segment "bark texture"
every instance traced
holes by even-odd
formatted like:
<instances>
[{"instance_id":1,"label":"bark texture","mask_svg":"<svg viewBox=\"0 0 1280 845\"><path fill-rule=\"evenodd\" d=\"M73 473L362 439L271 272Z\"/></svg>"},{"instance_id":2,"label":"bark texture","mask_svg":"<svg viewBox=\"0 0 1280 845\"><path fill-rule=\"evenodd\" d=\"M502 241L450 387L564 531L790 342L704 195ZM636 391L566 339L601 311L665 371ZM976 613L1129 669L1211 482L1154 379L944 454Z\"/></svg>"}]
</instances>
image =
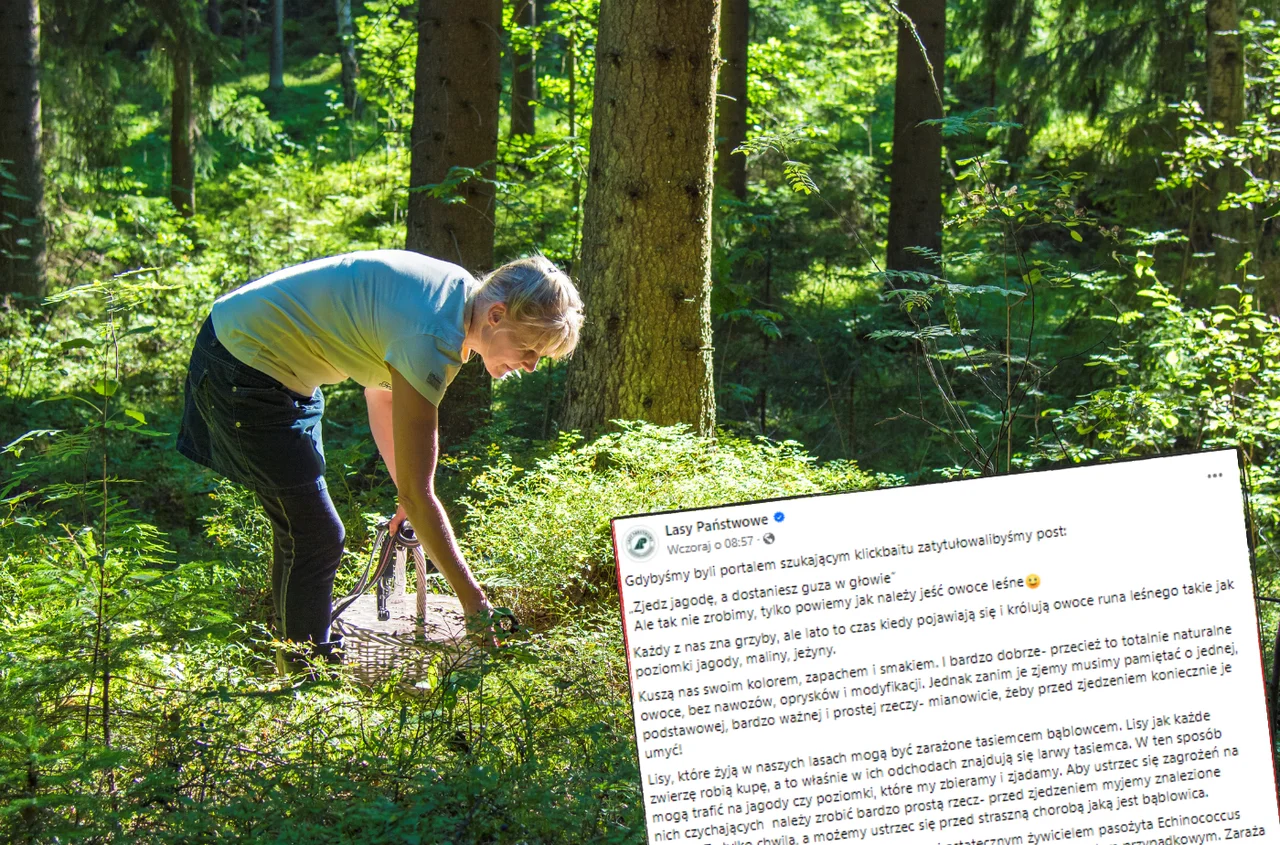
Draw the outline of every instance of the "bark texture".
<instances>
[{"instance_id":1,"label":"bark texture","mask_svg":"<svg viewBox=\"0 0 1280 845\"><path fill-rule=\"evenodd\" d=\"M0 235L0 295L19 294L39 300L46 292L43 181L41 150L41 105L39 83L39 9L37 0L1 0L0 5L0 159L9 162L2 166L13 175L13 183L1 185L0 208Z\"/></svg>"},{"instance_id":2,"label":"bark texture","mask_svg":"<svg viewBox=\"0 0 1280 845\"><path fill-rule=\"evenodd\" d=\"M355 49L355 36L351 10L351 0L334 0L341 67L341 77L344 106L359 118L362 111L356 84L356 77L358 73L358 64Z\"/></svg>"},{"instance_id":3,"label":"bark texture","mask_svg":"<svg viewBox=\"0 0 1280 845\"><path fill-rule=\"evenodd\" d=\"M898 7L911 21L899 20L898 28L893 145L890 172L890 207L886 263L889 269L937 271L939 265L933 260L909 251L910 247L924 247L940 255L942 248L942 197L941 132L937 126L921 126L920 121L941 118L945 43L945 0L903 0Z\"/></svg>"},{"instance_id":4,"label":"bark texture","mask_svg":"<svg viewBox=\"0 0 1280 845\"><path fill-rule=\"evenodd\" d=\"M495 186L478 178L470 178L456 189L463 202L445 203L419 187L446 182L451 167L479 168L485 180L493 177L497 150L501 72L501 0L420 0L418 41L406 244L406 248L459 264L477 276L493 268ZM461 442L488 419L491 392L489 376L477 362L462 368L440 408L440 438L446 446Z\"/></svg>"},{"instance_id":5,"label":"bark texture","mask_svg":"<svg viewBox=\"0 0 1280 845\"><path fill-rule=\"evenodd\" d=\"M536 81L536 54L531 46L528 50L513 53L512 98L510 135L535 135L535 101L537 96ZM516 4L514 19L517 25L531 35L536 22L535 0L513 0Z\"/></svg>"},{"instance_id":6,"label":"bark texture","mask_svg":"<svg viewBox=\"0 0 1280 845\"><path fill-rule=\"evenodd\" d=\"M614 418L643 419L660 424L687 423L706 435L714 428L710 318L711 212L714 104L717 72L719 0L603 0L600 11L593 116L580 274L588 321L569 370L567 427L594 431Z\"/></svg>"},{"instance_id":7,"label":"bark texture","mask_svg":"<svg viewBox=\"0 0 1280 845\"><path fill-rule=\"evenodd\" d=\"M720 51L722 62L719 72L719 95L716 108L717 124L716 182L740 199L746 198L746 156L732 152L746 141L748 98L747 84L749 29L749 0L722 0Z\"/></svg>"},{"instance_id":8,"label":"bark texture","mask_svg":"<svg viewBox=\"0 0 1280 845\"><path fill-rule=\"evenodd\" d=\"M273 91L282 91L285 87L283 75L284 61L284 9L283 0L271 0L272 8L272 36L269 55L269 89Z\"/></svg>"},{"instance_id":9,"label":"bark texture","mask_svg":"<svg viewBox=\"0 0 1280 845\"><path fill-rule=\"evenodd\" d=\"M1244 116L1244 62L1236 0L1207 0L1206 9L1208 92L1207 119L1222 125L1222 132L1227 135L1236 135ZM1216 282L1221 285L1243 282L1244 273L1236 268L1246 251L1252 249L1252 215L1248 208L1218 209L1229 193L1243 191L1246 175L1241 167L1227 160L1222 167L1210 174L1210 197L1211 247L1213 251ZM1235 300L1232 294L1227 301Z\"/></svg>"},{"instance_id":10,"label":"bark texture","mask_svg":"<svg viewBox=\"0 0 1280 845\"><path fill-rule=\"evenodd\" d=\"M173 83L171 99L170 154L171 166L170 200L182 216L191 217L195 211L194 183L195 175L194 148L195 118L193 106L193 76L190 49L179 34L171 48Z\"/></svg>"}]
</instances>

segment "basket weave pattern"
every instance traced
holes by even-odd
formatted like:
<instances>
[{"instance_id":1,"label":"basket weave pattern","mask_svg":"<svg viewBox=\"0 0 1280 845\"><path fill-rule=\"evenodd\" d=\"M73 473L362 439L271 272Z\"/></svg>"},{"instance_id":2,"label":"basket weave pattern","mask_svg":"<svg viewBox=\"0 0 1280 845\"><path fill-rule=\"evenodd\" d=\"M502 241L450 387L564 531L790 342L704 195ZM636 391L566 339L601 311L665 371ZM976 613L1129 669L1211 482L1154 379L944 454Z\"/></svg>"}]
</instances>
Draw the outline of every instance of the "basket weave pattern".
<instances>
[{"instance_id":1,"label":"basket weave pattern","mask_svg":"<svg viewBox=\"0 0 1280 845\"><path fill-rule=\"evenodd\" d=\"M395 672L403 672L404 681L411 683L425 677L431 662L465 648L465 620L459 601L453 596L427 594L425 590L427 562L420 548L408 549L414 558L418 589L413 593L407 593L405 584L406 550L398 548L394 565L395 585L387 601L390 619L378 620L376 596L371 592L358 597L334 623L334 628L344 637L344 659L349 672L357 681L376 684Z\"/></svg>"}]
</instances>

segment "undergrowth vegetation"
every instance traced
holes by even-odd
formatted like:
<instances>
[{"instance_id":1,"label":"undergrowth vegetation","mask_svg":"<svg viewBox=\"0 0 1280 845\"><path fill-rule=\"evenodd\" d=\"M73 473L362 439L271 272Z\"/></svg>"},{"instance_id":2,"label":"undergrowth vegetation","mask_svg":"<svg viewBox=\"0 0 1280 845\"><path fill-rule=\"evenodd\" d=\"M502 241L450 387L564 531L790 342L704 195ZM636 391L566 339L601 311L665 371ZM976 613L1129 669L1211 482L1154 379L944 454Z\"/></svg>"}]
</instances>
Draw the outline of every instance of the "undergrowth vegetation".
<instances>
[{"instance_id":1,"label":"undergrowth vegetation","mask_svg":"<svg viewBox=\"0 0 1280 845\"><path fill-rule=\"evenodd\" d=\"M892 478L870 475L848 461L818 463L794 442L752 442L722 434L716 441L698 437L681 427L663 428L647 424L619 422L620 430L584 444L577 434L566 434L527 470L506 454L498 454L472 482L465 502L472 546L493 576L494 583L511 585L511 603L521 618L568 618L582 605L610 601L614 592L614 563L608 520L623 515L713 506L724 503L828 492L862 490L893 482Z\"/></svg>"}]
</instances>

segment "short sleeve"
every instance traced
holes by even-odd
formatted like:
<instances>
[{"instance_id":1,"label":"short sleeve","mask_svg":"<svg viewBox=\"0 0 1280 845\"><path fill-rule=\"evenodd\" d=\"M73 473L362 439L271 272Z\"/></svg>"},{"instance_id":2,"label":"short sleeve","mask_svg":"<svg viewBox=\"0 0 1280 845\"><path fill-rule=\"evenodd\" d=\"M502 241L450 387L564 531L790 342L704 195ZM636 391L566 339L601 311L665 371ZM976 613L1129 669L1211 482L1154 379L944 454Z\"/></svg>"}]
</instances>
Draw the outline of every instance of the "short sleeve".
<instances>
[{"instance_id":1,"label":"short sleeve","mask_svg":"<svg viewBox=\"0 0 1280 845\"><path fill-rule=\"evenodd\" d=\"M462 363L457 352L452 350L439 338L429 335L418 335L394 341L387 350L384 361L404 377L406 381L438 408L448 385L456 374Z\"/></svg>"}]
</instances>

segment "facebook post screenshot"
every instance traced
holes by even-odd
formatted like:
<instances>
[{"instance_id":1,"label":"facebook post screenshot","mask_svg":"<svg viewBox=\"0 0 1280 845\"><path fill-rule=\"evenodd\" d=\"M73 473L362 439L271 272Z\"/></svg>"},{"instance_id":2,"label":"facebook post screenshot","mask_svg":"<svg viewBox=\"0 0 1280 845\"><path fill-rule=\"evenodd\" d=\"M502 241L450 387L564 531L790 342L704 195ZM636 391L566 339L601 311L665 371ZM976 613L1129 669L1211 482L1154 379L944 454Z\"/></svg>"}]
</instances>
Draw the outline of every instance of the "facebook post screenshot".
<instances>
[{"instance_id":1,"label":"facebook post screenshot","mask_svg":"<svg viewBox=\"0 0 1280 845\"><path fill-rule=\"evenodd\" d=\"M782 845L873 840L940 845L1037 845L1070 841L1180 845L1277 835L1280 825L1239 456L1227 450L917 486L617 518L613 533L648 842Z\"/></svg>"}]
</instances>

